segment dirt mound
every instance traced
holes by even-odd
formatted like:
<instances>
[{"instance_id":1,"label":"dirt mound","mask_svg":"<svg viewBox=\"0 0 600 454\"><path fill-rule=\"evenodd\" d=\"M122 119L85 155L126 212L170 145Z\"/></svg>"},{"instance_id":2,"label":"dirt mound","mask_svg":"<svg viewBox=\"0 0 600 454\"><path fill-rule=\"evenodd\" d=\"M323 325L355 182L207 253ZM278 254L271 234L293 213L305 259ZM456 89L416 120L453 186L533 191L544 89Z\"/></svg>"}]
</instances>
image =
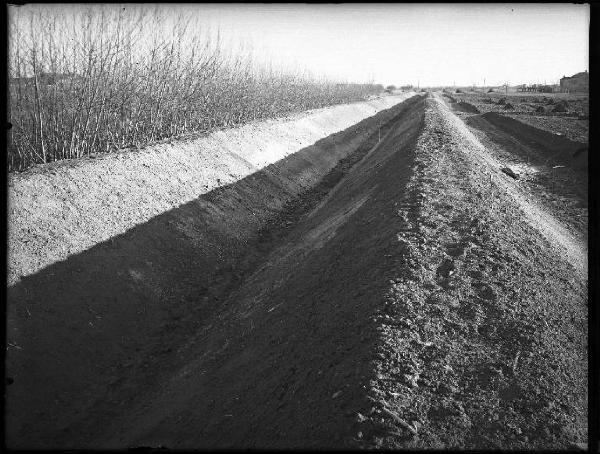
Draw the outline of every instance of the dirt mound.
<instances>
[{"instance_id":1,"label":"dirt mound","mask_svg":"<svg viewBox=\"0 0 600 454\"><path fill-rule=\"evenodd\" d=\"M480 113L479 109L477 109L477 107L472 104L462 101L461 101L456 104L457 109L467 113L471 113L475 114Z\"/></svg>"},{"instance_id":2,"label":"dirt mound","mask_svg":"<svg viewBox=\"0 0 600 454\"><path fill-rule=\"evenodd\" d=\"M508 175L512 178L515 179L519 179L519 176L512 168L508 167L502 167L500 170L504 173Z\"/></svg>"},{"instance_id":3,"label":"dirt mound","mask_svg":"<svg viewBox=\"0 0 600 454\"><path fill-rule=\"evenodd\" d=\"M568 165L581 172L587 172L587 158L584 153L580 153L575 156L575 152L585 146L584 144L570 140L564 137L529 125L519 121L494 112L489 112L478 116L506 133L531 146L539 153L543 160L549 163ZM468 124L475 124L476 120L468 120Z\"/></svg>"},{"instance_id":4,"label":"dirt mound","mask_svg":"<svg viewBox=\"0 0 600 454\"><path fill-rule=\"evenodd\" d=\"M560 101L554 105L554 107L552 110L553 113L567 113L569 110L569 106L567 102L565 101Z\"/></svg>"},{"instance_id":5,"label":"dirt mound","mask_svg":"<svg viewBox=\"0 0 600 454\"><path fill-rule=\"evenodd\" d=\"M456 99L452 96L450 94L444 93L443 96L447 98L450 102L456 102Z\"/></svg>"}]
</instances>

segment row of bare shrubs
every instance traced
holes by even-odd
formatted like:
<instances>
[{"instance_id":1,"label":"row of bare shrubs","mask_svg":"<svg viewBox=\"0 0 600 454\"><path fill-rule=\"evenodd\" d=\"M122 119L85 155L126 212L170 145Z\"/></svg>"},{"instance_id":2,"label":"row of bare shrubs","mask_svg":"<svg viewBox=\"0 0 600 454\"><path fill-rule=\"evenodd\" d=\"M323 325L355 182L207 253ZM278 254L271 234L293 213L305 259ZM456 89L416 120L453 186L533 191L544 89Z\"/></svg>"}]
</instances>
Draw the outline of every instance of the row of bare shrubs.
<instances>
[{"instance_id":1,"label":"row of bare shrubs","mask_svg":"<svg viewBox=\"0 0 600 454\"><path fill-rule=\"evenodd\" d=\"M68 11L49 8L11 9L9 21L9 121L13 124L9 134L8 171L23 170L35 164L142 146L165 138L237 125L254 120L277 117L304 110L360 100L383 91L380 85L339 83L310 75L307 71L278 69L253 57L251 52L226 45L218 33L201 29L190 17L176 16L160 8L103 6L75 7Z\"/></svg>"}]
</instances>

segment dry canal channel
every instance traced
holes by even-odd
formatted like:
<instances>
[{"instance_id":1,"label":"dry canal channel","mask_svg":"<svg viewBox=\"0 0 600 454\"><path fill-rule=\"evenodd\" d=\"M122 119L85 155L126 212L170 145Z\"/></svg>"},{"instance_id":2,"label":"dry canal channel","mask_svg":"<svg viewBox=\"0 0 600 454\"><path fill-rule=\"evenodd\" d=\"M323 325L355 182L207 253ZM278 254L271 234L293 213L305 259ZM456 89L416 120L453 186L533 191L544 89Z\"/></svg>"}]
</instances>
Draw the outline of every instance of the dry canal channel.
<instances>
[{"instance_id":1,"label":"dry canal channel","mask_svg":"<svg viewBox=\"0 0 600 454\"><path fill-rule=\"evenodd\" d=\"M10 447L115 448L142 446L177 448L542 448L579 446L587 440L587 262L584 230L559 220L538 190L499 171L511 150L469 125L438 94L409 95L356 113L357 120L284 157L232 181L91 247L28 273L21 272L9 288L9 343L7 373L13 381L7 388L7 434ZM323 117L315 116L305 130L325 129ZM26 270L27 256L14 267ZM250 162L237 153L236 162Z\"/></svg>"}]
</instances>

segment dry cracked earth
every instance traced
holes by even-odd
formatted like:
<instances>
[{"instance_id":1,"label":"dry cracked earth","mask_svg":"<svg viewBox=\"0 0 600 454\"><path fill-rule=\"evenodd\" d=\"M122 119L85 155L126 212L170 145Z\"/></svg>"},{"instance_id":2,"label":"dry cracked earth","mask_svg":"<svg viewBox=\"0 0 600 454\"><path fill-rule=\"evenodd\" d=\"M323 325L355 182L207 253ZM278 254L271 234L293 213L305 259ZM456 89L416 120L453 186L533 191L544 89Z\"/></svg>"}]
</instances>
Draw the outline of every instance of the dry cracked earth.
<instances>
[{"instance_id":1,"label":"dry cracked earth","mask_svg":"<svg viewBox=\"0 0 600 454\"><path fill-rule=\"evenodd\" d=\"M235 264L221 273L226 285L219 287L218 304L200 319L194 310L176 310L149 352L117 375L100 400L67 426L45 431L44 438L18 441L21 446L118 448L148 446L173 448L436 448L569 449L586 447L587 439L587 168L573 164L574 158L556 154L550 133L524 139L499 122L467 109L456 109L438 93L415 97L382 128L383 135L342 160L318 185L287 204L260 233ZM564 163L566 176L551 175L554 160ZM185 295L206 295L187 281ZM499 169L511 165L520 176L516 180Z\"/></svg>"}]
</instances>

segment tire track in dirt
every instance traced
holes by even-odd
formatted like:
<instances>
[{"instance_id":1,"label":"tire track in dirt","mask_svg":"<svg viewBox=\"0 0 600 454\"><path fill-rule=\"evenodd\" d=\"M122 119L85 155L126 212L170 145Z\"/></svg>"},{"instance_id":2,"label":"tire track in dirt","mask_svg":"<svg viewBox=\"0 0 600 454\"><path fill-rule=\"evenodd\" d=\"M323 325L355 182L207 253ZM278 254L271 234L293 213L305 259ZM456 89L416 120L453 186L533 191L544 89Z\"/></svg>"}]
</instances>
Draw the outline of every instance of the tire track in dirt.
<instances>
[{"instance_id":1,"label":"tire track in dirt","mask_svg":"<svg viewBox=\"0 0 600 454\"><path fill-rule=\"evenodd\" d=\"M435 99L430 99L426 110L424 131L417 144L415 170L398 212L404 224L397 237L407 253L404 265L397 270L388 294L386 309L380 315L380 342L377 379L371 383L370 398L373 405L368 416L360 415L363 446L371 448L412 448L435 447L474 448L530 448L571 447L586 440L587 377L586 320L587 283L544 237L524 221L523 207L503 185L490 184L485 162L473 158L472 142L450 112Z\"/></svg>"}]
</instances>

